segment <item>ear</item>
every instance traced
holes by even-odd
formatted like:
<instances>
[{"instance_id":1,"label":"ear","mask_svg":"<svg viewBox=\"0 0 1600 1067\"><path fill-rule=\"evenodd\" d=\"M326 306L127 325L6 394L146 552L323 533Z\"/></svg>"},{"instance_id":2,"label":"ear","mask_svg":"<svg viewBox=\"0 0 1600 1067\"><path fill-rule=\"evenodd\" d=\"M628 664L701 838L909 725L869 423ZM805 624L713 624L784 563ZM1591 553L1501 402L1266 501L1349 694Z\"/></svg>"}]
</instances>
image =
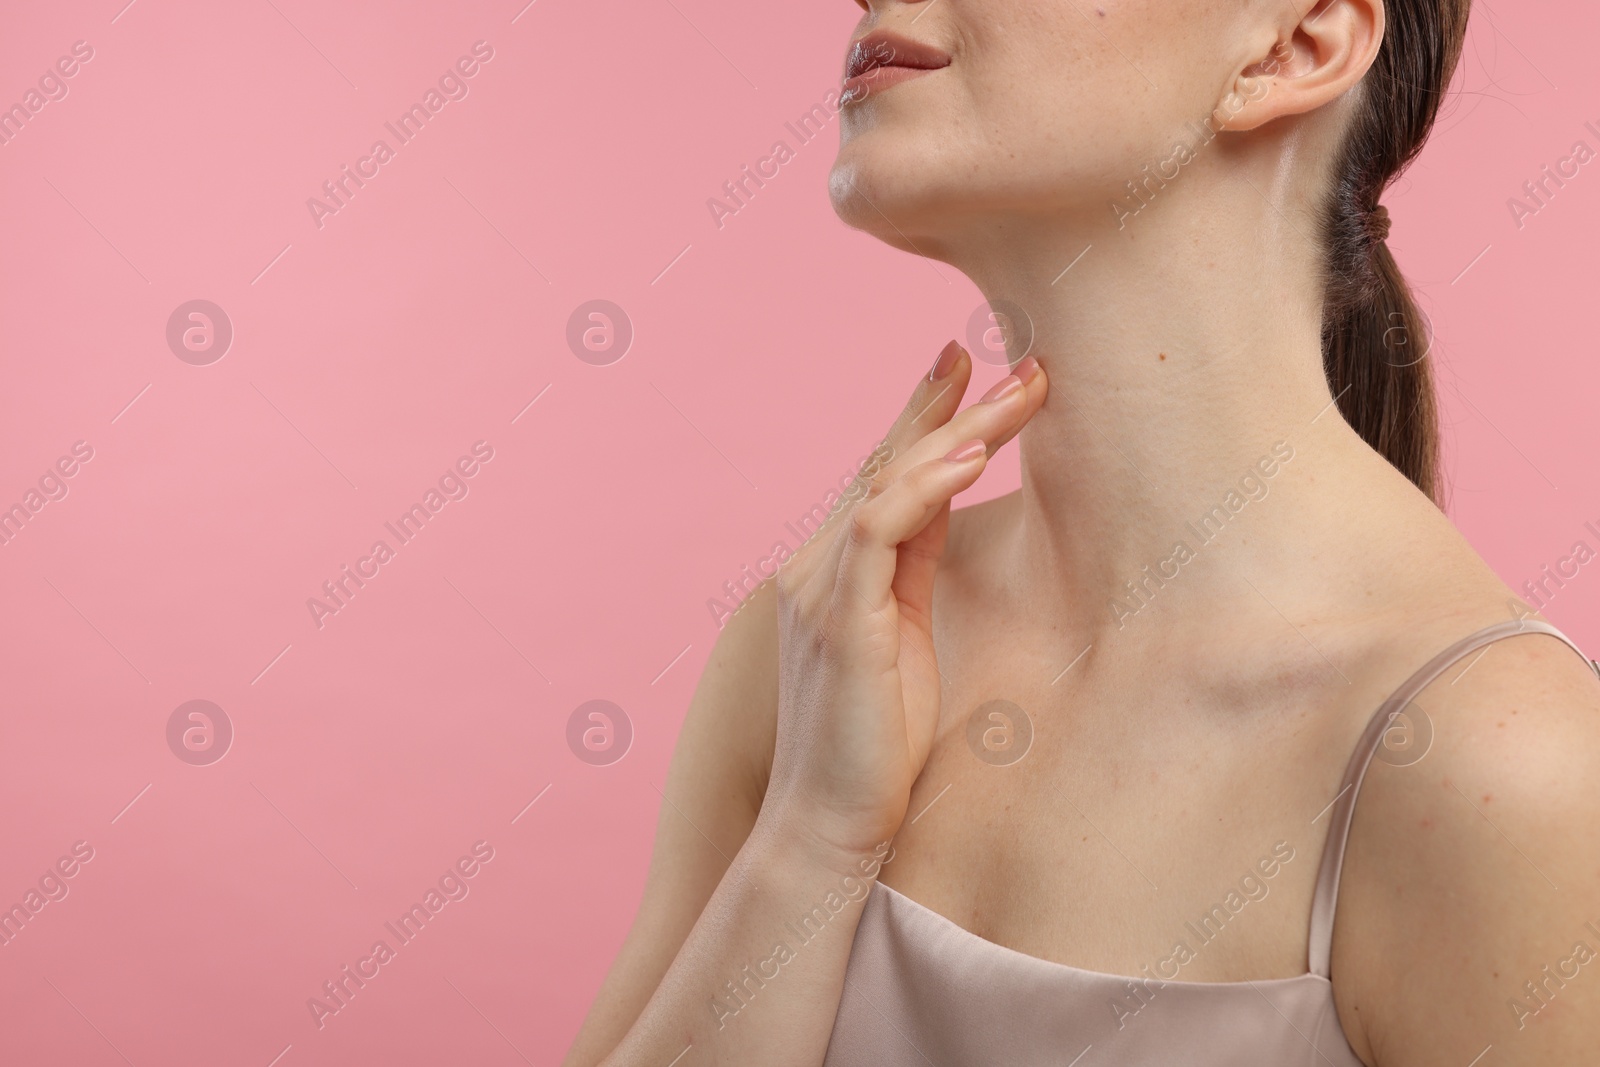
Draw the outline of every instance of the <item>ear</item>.
<instances>
[{"instance_id":1,"label":"ear","mask_svg":"<svg viewBox=\"0 0 1600 1067\"><path fill-rule=\"evenodd\" d=\"M1284 26L1270 52L1241 70L1215 113L1221 129L1237 131L1253 129L1278 118L1308 113L1336 99L1361 81L1379 53L1386 22L1383 0L1318 0L1304 16Z\"/></svg>"}]
</instances>

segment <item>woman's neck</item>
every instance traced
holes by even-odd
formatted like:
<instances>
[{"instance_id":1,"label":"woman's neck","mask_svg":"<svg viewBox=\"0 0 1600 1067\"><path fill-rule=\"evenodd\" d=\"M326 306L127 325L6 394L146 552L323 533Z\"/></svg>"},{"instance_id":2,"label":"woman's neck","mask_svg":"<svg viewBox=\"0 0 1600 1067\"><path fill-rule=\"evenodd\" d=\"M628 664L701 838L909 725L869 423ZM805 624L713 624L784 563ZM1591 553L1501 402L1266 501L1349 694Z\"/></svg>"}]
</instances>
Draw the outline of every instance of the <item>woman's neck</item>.
<instances>
[{"instance_id":1,"label":"woman's neck","mask_svg":"<svg viewBox=\"0 0 1600 1067\"><path fill-rule=\"evenodd\" d=\"M1180 623L1214 619L1219 606L1255 597L1250 584L1271 603L1316 603L1324 565L1355 549L1350 535L1366 522L1351 523L1348 494L1357 493L1381 514L1405 506L1405 480L1370 450L1339 416L1322 371L1319 330L1320 283L1310 256L1316 250L1258 197L1259 214L1235 214L1241 233L1181 231L1155 211L1089 239L1032 226L1026 238L991 242L991 253L951 261L976 281L993 306L1025 309L1026 320L1012 326L1011 343L1027 343L1050 378L1048 400L1019 437L1022 474L1018 537L1008 556L1023 594L1056 625L1089 635L1126 628L1143 608L1160 601L1164 618Z\"/></svg>"}]
</instances>

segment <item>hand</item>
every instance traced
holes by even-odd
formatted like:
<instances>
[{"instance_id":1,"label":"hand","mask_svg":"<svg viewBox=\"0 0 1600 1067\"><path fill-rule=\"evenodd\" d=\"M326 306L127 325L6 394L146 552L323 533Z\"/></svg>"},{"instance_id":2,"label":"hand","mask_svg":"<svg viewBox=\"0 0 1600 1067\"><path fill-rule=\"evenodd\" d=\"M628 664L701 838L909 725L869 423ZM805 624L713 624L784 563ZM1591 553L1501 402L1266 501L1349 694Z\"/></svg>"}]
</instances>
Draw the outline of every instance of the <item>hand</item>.
<instances>
[{"instance_id":1,"label":"hand","mask_svg":"<svg viewBox=\"0 0 1600 1067\"><path fill-rule=\"evenodd\" d=\"M887 437L892 459L872 476L853 504L841 509L780 568L776 581L779 624L779 707L773 769L762 815L820 840L826 846L850 852L869 851L895 834L905 817L912 786L927 760L939 720L940 682L932 636L932 595L936 571L945 545L952 497L978 480L990 455L1017 433L1043 403L1048 386L1042 368L1027 356L977 404L955 413L970 380L971 357L952 340L935 368L950 367L937 381L924 377Z\"/></svg>"}]
</instances>

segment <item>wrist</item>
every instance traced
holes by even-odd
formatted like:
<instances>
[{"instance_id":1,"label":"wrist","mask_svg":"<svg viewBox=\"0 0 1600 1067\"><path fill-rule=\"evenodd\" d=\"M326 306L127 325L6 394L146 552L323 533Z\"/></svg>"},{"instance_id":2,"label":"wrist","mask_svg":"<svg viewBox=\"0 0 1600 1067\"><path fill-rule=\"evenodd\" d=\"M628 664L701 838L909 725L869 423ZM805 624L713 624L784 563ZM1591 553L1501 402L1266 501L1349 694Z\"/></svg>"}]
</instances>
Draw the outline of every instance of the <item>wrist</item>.
<instances>
[{"instance_id":1,"label":"wrist","mask_svg":"<svg viewBox=\"0 0 1600 1067\"><path fill-rule=\"evenodd\" d=\"M763 805L749 838L756 851L755 860L763 865L777 864L792 870L795 864L839 876L875 880L881 867L894 858L893 840L883 840L873 844L858 843L821 832L813 821L792 810L768 803Z\"/></svg>"}]
</instances>

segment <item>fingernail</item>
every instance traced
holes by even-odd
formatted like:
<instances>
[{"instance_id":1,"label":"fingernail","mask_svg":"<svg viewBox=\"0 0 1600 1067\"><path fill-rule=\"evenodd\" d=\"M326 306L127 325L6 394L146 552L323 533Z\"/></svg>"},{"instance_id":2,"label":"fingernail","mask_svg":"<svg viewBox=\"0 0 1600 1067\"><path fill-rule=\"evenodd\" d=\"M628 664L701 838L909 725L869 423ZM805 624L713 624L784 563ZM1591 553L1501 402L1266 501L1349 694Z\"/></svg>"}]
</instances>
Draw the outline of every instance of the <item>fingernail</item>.
<instances>
[{"instance_id":1,"label":"fingernail","mask_svg":"<svg viewBox=\"0 0 1600 1067\"><path fill-rule=\"evenodd\" d=\"M1025 384L1031 382L1041 368L1038 361L1030 355L1024 357L1011 371Z\"/></svg>"},{"instance_id":2,"label":"fingernail","mask_svg":"<svg viewBox=\"0 0 1600 1067\"><path fill-rule=\"evenodd\" d=\"M937 381L945 377L952 372L964 351L955 340L951 340L941 351L929 374L929 381Z\"/></svg>"},{"instance_id":3,"label":"fingernail","mask_svg":"<svg viewBox=\"0 0 1600 1067\"><path fill-rule=\"evenodd\" d=\"M955 448L944 457L947 461L956 462L962 462L974 458L986 451L986 443L980 439L975 439Z\"/></svg>"},{"instance_id":4,"label":"fingernail","mask_svg":"<svg viewBox=\"0 0 1600 1067\"><path fill-rule=\"evenodd\" d=\"M1022 381L1015 375L1010 375L998 382L986 393L980 399L980 403L994 402L1007 396L1023 387Z\"/></svg>"}]
</instances>

